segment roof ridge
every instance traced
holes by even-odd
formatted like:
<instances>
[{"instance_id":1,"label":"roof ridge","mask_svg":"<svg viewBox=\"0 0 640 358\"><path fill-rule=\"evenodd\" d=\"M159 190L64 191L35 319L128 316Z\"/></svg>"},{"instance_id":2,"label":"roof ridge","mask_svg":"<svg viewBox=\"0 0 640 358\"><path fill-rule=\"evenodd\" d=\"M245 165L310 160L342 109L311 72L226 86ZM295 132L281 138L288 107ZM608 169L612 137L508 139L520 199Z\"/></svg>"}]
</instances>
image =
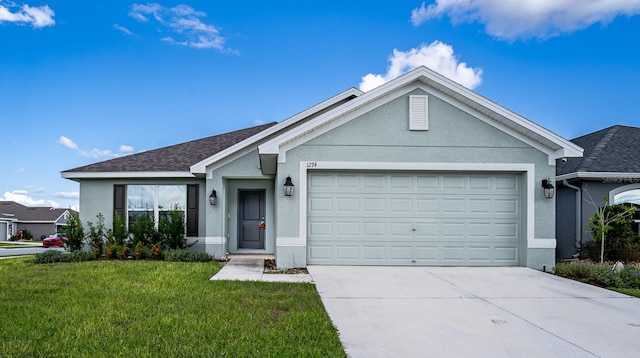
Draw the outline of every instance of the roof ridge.
<instances>
[{"instance_id":1,"label":"roof ridge","mask_svg":"<svg viewBox=\"0 0 640 358\"><path fill-rule=\"evenodd\" d=\"M589 171L590 167L594 164L600 154L609 143L615 135L621 126L619 125L615 125L611 127L603 137L594 148L589 155L582 163L581 167L576 171L580 172L584 172Z\"/></svg>"}]
</instances>

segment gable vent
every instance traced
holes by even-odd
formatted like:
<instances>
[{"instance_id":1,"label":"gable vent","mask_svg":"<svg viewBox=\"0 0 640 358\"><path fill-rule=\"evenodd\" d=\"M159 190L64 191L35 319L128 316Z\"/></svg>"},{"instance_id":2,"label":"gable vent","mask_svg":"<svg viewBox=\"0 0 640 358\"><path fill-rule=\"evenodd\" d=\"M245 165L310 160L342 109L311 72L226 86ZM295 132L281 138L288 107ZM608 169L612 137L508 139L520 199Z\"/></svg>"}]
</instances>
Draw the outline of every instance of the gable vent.
<instances>
[{"instance_id":1,"label":"gable vent","mask_svg":"<svg viewBox=\"0 0 640 358\"><path fill-rule=\"evenodd\" d=\"M428 96L424 95L410 95L409 98L409 130L428 130Z\"/></svg>"}]
</instances>

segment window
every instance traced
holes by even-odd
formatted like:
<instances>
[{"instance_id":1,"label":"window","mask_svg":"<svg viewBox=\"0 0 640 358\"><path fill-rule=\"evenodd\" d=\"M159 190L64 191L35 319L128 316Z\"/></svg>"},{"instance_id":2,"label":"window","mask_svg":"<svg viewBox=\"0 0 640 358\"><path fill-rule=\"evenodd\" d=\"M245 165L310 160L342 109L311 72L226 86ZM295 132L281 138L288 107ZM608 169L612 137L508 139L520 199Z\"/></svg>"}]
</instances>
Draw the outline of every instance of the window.
<instances>
[{"instance_id":1,"label":"window","mask_svg":"<svg viewBox=\"0 0 640 358\"><path fill-rule=\"evenodd\" d=\"M623 191L613 195L613 204L623 204L636 207L636 210L633 216L633 222L632 224L633 230L636 235L640 235L640 210L638 209L640 206L640 188Z\"/></svg>"},{"instance_id":2,"label":"window","mask_svg":"<svg viewBox=\"0 0 640 358\"><path fill-rule=\"evenodd\" d=\"M139 217L148 213L152 215L157 226L161 217L166 217L170 211L176 207L182 212L183 217L185 216L187 197L187 185L127 185L127 217L129 226Z\"/></svg>"}]
</instances>

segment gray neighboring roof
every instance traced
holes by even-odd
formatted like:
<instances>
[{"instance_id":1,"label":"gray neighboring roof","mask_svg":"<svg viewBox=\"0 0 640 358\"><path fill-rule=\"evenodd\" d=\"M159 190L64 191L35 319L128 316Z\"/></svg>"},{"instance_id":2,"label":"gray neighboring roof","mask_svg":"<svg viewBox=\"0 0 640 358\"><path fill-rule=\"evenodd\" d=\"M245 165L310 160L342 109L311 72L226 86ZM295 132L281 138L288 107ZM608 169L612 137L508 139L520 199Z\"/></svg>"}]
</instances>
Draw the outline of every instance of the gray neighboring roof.
<instances>
[{"instance_id":1,"label":"gray neighboring roof","mask_svg":"<svg viewBox=\"0 0 640 358\"><path fill-rule=\"evenodd\" d=\"M190 166L266 129L276 124L276 122L252 127L178 144L112 159L64 171L62 173L68 173L89 172L93 173L108 172L189 172Z\"/></svg>"},{"instance_id":2,"label":"gray neighboring roof","mask_svg":"<svg viewBox=\"0 0 640 358\"><path fill-rule=\"evenodd\" d=\"M13 219L19 222L48 222L55 223L65 212L76 213L74 210L48 207L28 207L12 201L0 201L0 218Z\"/></svg>"},{"instance_id":3,"label":"gray neighboring roof","mask_svg":"<svg viewBox=\"0 0 640 358\"><path fill-rule=\"evenodd\" d=\"M640 173L640 157L638 154L638 146L640 146L640 128L620 125L616 125L570 140L584 149L584 154L582 158L569 158L566 163L558 163L556 170L556 175L564 175L572 173Z\"/></svg>"}]
</instances>

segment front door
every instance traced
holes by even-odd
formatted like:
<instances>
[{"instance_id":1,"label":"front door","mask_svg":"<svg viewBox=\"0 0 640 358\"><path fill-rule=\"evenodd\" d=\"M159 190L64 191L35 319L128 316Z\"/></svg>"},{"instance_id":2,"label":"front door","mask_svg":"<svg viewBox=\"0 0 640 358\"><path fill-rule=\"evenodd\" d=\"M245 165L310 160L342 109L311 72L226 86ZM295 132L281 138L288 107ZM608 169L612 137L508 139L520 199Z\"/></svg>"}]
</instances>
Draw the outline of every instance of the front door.
<instances>
[{"instance_id":1,"label":"front door","mask_svg":"<svg viewBox=\"0 0 640 358\"><path fill-rule=\"evenodd\" d=\"M265 200L265 190L244 190L240 189L238 197L239 198L238 209L238 249L265 249L265 213L266 209Z\"/></svg>"}]
</instances>

